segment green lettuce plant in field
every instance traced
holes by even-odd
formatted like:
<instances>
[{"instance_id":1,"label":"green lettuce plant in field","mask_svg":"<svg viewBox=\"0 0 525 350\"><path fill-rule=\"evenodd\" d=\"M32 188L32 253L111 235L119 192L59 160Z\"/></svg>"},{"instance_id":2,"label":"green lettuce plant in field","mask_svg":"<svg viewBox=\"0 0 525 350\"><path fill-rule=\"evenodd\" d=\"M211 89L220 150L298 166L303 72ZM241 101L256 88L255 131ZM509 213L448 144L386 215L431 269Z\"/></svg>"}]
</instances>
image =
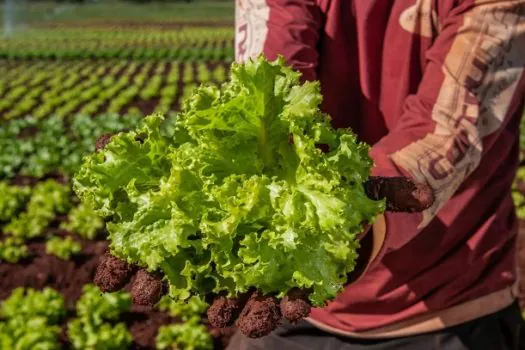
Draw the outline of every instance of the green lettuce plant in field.
<instances>
[{"instance_id":1,"label":"green lettuce plant in field","mask_svg":"<svg viewBox=\"0 0 525 350\"><path fill-rule=\"evenodd\" d=\"M73 240L70 236L63 238L52 236L46 243L46 253L57 257L63 260L70 260L71 256L79 253L83 249L80 243Z\"/></svg>"},{"instance_id":2,"label":"green lettuce plant in field","mask_svg":"<svg viewBox=\"0 0 525 350\"><path fill-rule=\"evenodd\" d=\"M26 240L34 238L43 234L46 229L58 214L64 214L70 209L71 193L70 185L63 185L53 180L48 180L39 183L32 188L9 185L5 182L0 182L0 192L6 195L0 198L0 230L5 237L0 241L0 261L6 261L12 263L16 263L22 258L28 256L28 250L25 244Z\"/></svg>"},{"instance_id":3,"label":"green lettuce plant in field","mask_svg":"<svg viewBox=\"0 0 525 350\"><path fill-rule=\"evenodd\" d=\"M75 116L69 125L68 119L57 116L53 116L45 119L27 118L16 119L0 125L0 179L11 178L17 173L37 177L53 172L61 172L67 175L74 173L78 168L84 154L94 151L95 141L103 133L119 131L137 125L139 116L119 116L112 113L94 118L84 115Z\"/></svg>"},{"instance_id":4,"label":"green lettuce plant in field","mask_svg":"<svg viewBox=\"0 0 525 350\"><path fill-rule=\"evenodd\" d=\"M523 193L522 194L523 188L523 184L525 184L525 167L521 167L518 171L512 191L512 195L515 207L516 207L518 217L521 219L525 219L525 197ZM520 189L521 186L521 191Z\"/></svg>"},{"instance_id":5,"label":"green lettuce plant in field","mask_svg":"<svg viewBox=\"0 0 525 350\"><path fill-rule=\"evenodd\" d=\"M213 349L213 339L207 328L201 322L202 316L208 307L207 303L195 296L193 296L186 301L174 300L167 295L162 297L157 306L159 310L170 313L168 314L184 322L182 323L160 326L156 339L156 349L178 349L201 350Z\"/></svg>"},{"instance_id":6,"label":"green lettuce plant in field","mask_svg":"<svg viewBox=\"0 0 525 350\"><path fill-rule=\"evenodd\" d=\"M24 239L33 238L42 234L44 229L47 227L57 214L62 214L67 213L71 204L70 200L71 192L69 185L63 185L53 180L48 180L37 184L32 190L30 198L24 211L10 221L3 229L4 233Z\"/></svg>"},{"instance_id":7,"label":"green lettuce plant in field","mask_svg":"<svg viewBox=\"0 0 525 350\"><path fill-rule=\"evenodd\" d=\"M124 323L118 323L114 325L107 323L103 323L99 325L95 325L80 318L71 321L68 325L68 336L73 349L84 350L96 350L100 349L109 350L115 350L128 349L132 342L132 338Z\"/></svg>"},{"instance_id":8,"label":"green lettuce plant in field","mask_svg":"<svg viewBox=\"0 0 525 350\"><path fill-rule=\"evenodd\" d=\"M170 285L170 295L177 300L219 292L235 295L252 287L282 296L292 287L311 288L310 301L317 306L334 297L342 289L347 273L354 269L358 245L357 236L364 222L372 222L377 214L384 210L384 203L367 198L362 185L369 176L373 161L368 157L369 146L359 142L349 129L332 129L329 117L318 110L322 99L318 82L300 83L300 74L285 65L282 59L270 62L261 57L243 64L232 64L231 80L219 87L201 85L185 103L183 110L168 133L163 126L164 118L159 115L148 116L137 129L114 136L104 150L88 156L74 180L74 189L81 200L110 221L107 225L112 253L126 260L164 273Z\"/></svg>"},{"instance_id":9,"label":"green lettuce plant in field","mask_svg":"<svg viewBox=\"0 0 525 350\"><path fill-rule=\"evenodd\" d=\"M200 317L194 317L183 323L161 326L156 337L156 348L160 350L167 349L203 350L213 350L213 339L205 326L200 323Z\"/></svg>"},{"instance_id":10,"label":"green lettuce plant in field","mask_svg":"<svg viewBox=\"0 0 525 350\"><path fill-rule=\"evenodd\" d=\"M167 295L162 297L157 306L158 309L165 312L168 312L171 316L176 317L184 321L186 321L197 316L201 316L205 312L208 307L207 303L195 296L192 297L185 301L176 301Z\"/></svg>"},{"instance_id":11,"label":"green lettuce plant in field","mask_svg":"<svg viewBox=\"0 0 525 350\"><path fill-rule=\"evenodd\" d=\"M20 211L25 205L29 197L31 191L29 187L23 187L13 186L9 185L6 181L0 181L0 222L4 222L8 221Z\"/></svg>"},{"instance_id":12,"label":"green lettuce plant in field","mask_svg":"<svg viewBox=\"0 0 525 350\"><path fill-rule=\"evenodd\" d=\"M0 349L33 350L53 350L61 348L58 339L60 332L59 322L66 316L66 310L63 297L53 289L46 288L40 292L32 289L16 288L9 298L2 303L0 310Z\"/></svg>"},{"instance_id":13,"label":"green lettuce plant in field","mask_svg":"<svg viewBox=\"0 0 525 350\"><path fill-rule=\"evenodd\" d=\"M101 218L96 214L94 210L85 205L81 204L71 209L68 215L68 220L62 223L60 227L63 229L77 234L81 237L87 239L94 239L98 231L104 227L104 224Z\"/></svg>"},{"instance_id":14,"label":"green lettuce plant in field","mask_svg":"<svg viewBox=\"0 0 525 350\"><path fill-rule=\"evenodd\" d=\"M0 241L0 261L3 261L11 263L17 263L21 259L28 256L28 250L23 239L16 237L7 236Z\"/></svg>"},{"instance_id":15,"label":"green lettuce plant in field","mask_svg":"<svg viewBox=\"0 0 525 350\"><path fill-rule=\"evenodd\" d=\"M180 319L183 323L160 326L156 339L156 349L177 349L202 350L213 349L213 340L207 328L201 322L201 318L208 307L207 303L195 296L193 296L186 301L174 300L168 296L164 296L159 302L157 306L159 310L167 312L173 317Z\"/></svg>"},{"instance_id":16,"label":"green lettuce plant in field","mask_svg":"<svg viewBox=\"0 0 525 350\"><path fill-rule=\"evenodd\" d=\"M521 165L518 170L515 178L512 190L512 195L518 218L525 220L525 166ZM522 119L520 126L520 163L524 162L525 150L525 119Z\"/></svg>"},{"instance_id":17,"label":"green lettuce plant in field","mask_svg":"<svg viewBox=\"0 0 525 350\"><path fill-rule=\"evenodd\" d=\"M29 187L23 187L13 186L4 181L0 181L0 232L3 231L2 225L18 215L25 206L30 196L31 190ZM7 236L0 240L0 261L15 263L28 255L27 247L24 244L24 240L19 237L15 237Z\"/></svg>"},{"instance_id":18,"label":"green lettuce plant in field","mask_svg":"<svg viewBox=\"0 0 525 350\"><path fill-rule=\"evenodd\" d=\"M88 284L83 287L83 293L76 306L77 318L68 323L68 337L74 349L91 350L105 349L110 350L115 350L126 349L132 344L132 338L124 323L118 321L122 312L129 311L131 304L131 296L125 292L108 293L102 294L99 288L93 285Z\"/></svg>"}]
</instances>

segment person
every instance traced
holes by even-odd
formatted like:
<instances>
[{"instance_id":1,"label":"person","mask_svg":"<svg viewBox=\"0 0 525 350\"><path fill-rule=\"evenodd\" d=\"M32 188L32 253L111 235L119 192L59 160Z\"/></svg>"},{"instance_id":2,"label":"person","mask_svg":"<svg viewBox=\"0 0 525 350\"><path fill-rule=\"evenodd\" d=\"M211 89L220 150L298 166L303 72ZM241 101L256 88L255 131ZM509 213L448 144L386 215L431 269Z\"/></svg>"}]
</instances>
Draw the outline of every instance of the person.
<instances>
[{"instance_id":1,"label":"person","mask_svg":"<svg viewBox=\"0 0 525 350\"><path fill-rule=\"evenodd\" d=\"M334 127L349 127L364 141L372 145L371 156L375 163L373 175L390 177L405 176L426 184L434 191L435 202L421 213L385 213L384 242L366 272L324 308L314 308L307 319L294 324L286 323L266 337L251 339L236 333L227 349L402 349L493 350L518 349L521 318L517 300L516 248L518 223L510 191L518 164L519 130L525 91L525 0L236 0L235 56L239 63L263 53L270 60L282 55L291 66L302 72L304 80L320 80L323 97L322 109L331 116Z\"/></svg>"}]
</instances>

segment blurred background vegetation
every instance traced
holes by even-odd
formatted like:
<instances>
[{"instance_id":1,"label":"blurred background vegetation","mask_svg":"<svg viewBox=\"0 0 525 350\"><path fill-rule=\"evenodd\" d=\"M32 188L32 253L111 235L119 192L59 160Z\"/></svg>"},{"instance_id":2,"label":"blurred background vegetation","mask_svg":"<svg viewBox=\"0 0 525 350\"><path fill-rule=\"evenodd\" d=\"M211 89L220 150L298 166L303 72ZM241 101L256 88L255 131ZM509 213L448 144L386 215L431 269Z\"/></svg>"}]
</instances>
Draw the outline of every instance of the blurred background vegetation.
<instances>
[{"instance_id":1,"label":"blurred background vegetation","mask_svg":"<svg viewBox=\"0 0 525 350\"><path fill-rule=\"evenodd\" d=\"M219 21L233 23L234 13L234 0L228 0L58 0L54 1L46 0L4 0L0 7L0 24L5 30L5 26L20 27L37 22L49 22L84 21L88 19L94 19L110 21L124 20L141 21L147 20L156 21L169 21L176 20L180 21L203 20L214 22Z\"/></svg>"}]
</instances>

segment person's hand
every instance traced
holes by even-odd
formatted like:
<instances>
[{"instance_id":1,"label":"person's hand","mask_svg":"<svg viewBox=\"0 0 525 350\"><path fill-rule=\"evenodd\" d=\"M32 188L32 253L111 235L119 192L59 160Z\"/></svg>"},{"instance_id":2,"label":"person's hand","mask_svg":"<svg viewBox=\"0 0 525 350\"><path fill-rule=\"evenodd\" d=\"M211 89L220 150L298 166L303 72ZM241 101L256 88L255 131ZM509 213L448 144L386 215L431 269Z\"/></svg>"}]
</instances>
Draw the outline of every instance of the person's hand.
<instances>
[{"instance_id":1,"label":"person's hand","mask_svg":"<svg viewBox=\"0 0 525 350\"><path fill-rule=\"evenodd\" d=\"M229 298L223 295L211 295L206 298L211 305L207 312L208 319L211 325L216 328L225 328L235 325L245 335L252 338L257 338L267 335L277 327L283 318L294 324L309 315L311 306L308 299L309 290L291 289L286 296L280 300L272 295L265 295L254 289L235 298ZM132 280L131 295L135 304L154 306L167 291L167 287L161 274L153 274L110 255L106 254L102 259L97 269L94 281L104 292L113 292L121 289ZM390 212L420 212L430 207L435 199L431 190L427 185L414 183L411 179L403 177L371 177L364 185L365 192L369 198L376 200L386 199L386 210ZM367 239L371 236L366 233L370 231L367 226L359 237L362 243L356 267L347 279L349 283L353 283L363 274L371 259L372 243ZM97 149L103 148L110 138L101 137L97 143Z\"/></svg>"}]
</instances>

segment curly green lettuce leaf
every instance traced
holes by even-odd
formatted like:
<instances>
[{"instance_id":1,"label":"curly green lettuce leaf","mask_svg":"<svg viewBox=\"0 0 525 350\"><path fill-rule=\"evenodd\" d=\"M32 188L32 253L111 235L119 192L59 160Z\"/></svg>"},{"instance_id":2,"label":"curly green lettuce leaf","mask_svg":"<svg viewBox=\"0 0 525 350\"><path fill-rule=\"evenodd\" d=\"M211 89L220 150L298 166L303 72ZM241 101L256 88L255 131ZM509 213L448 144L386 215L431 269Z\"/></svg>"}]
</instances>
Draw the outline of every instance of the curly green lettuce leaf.
<instances>
[{"instance_id":1,"label":"curly green lettuce leaf","mask_svg":"<svg viewBox=\"0 0 525 350\"><path fill-rule=\"evenodd\" d=\"M42 317L36 317L28 320L21 318L17 318L11 319L5 322L0 322L0 349L33 350L58 350L62 348L58 338L61 328L56 325L51 325Z\"/></svg>"},{"instance_id":2,"label":"curly green lettuce leaf","mask_svg":"<svg viewBox=\"0 0 525 350\"><path fill-rule=\"evenodd\" d=\"M133 115L103 114L94 118L87 115L78 115L70 119L55 115L42 119L31 117L10 120L0 125L0 174L0 178L11 178L18 174L40 177L49 173L58 171L67 175L71 175L79 169L83 155L94 151L96 138L105 133L114 133L130 127L136 126L139 117Z\"/></svg>"},{"instance_id":3,"label":"curly green lettuce leaf","mask_svg":"<svg viewBox=\"0 0 525 350\"><path fill-rule=\"evenodd\" d=\"M369 146L359 142L350 129L332 129L329 117L318 109L322 99L318 82L300 83L300 74L285 66L282 58L271 62L261 57L243 64L232 64L231 81L220 86L200 86L184 104L183 110L166 133L161 115L148 116L138 129L114 136L104 150L87 157L74 180L74 189L84 203L106 218L112 254L155 271L161 269L170 283L170 296L177 300L184 300L194 295L201 297L209 293L227 292L230 296L246 291L251 287L282 296L292 287L311 288L310 300L317 306L334 297L342 288L347 276L354 268L359 246L357 236L365 222L371 223L384 209L384 201L372 201L365 195L362 183L368 178L373 164L368 155Z\"/></svg>"},{"instance_id":4,"label":"curly green lettuce leaf","mask_svg":"<svg viewBox=\"0 0 525 350\"><path fill-rule=\"evenodd\" d=\"M100 349L115 350L129 348L132 342L132 337L125 324L121 322L115 323L120 317L122 313L130 310L131 304L131 297L129 293L121 291L113 293L102 293L98 287L92 284L88 284L83 287L83 293L76 305L77 318L68 323L68 337L74 349L79 349L96 350Z\"/></svg>"},{"instance_id":5,"label":"curly green lettuce leaf","mask_svg":"<svg viewBox=\"0 0 525 350\"><path fill-rule=\"evenodd\" d=\"M135 205L128 200L124 187L132 183L140 191L144 193L158 189L159 183L158 179L169 174L170 166L165 154L168 149L169 140L165 138L159 130L159 126L163 119L161 116L154 116L149 118L136 130L126 133L122 133L114 137L103 152L96 153L88 157L76 176L74 183L74 190L84 203L95 210L98 215L105 216L118 215L122 219L130 219L136 209Z\"/></svg>"}]
</instances>

